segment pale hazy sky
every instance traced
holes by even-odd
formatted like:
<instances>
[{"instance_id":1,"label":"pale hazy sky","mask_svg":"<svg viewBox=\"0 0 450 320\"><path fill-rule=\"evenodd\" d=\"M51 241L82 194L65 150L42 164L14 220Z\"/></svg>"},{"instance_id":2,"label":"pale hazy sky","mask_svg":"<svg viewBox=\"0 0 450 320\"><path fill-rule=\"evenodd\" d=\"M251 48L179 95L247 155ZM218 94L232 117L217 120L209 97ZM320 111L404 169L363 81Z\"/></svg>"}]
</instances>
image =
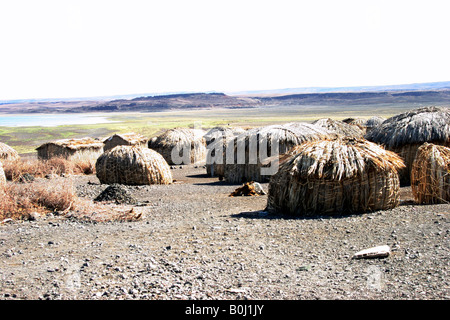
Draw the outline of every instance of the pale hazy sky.
<instances>
[{"instance_id":1,"label":"pale hazy sky","mask_svg":"<svg viewBox=\"0 0 450 320\"><path fill-rule=\"evenodd\" d=\"M80 97L123 94L186 91L217 91L221 92L319 86L345 86L399 84L450 80L450 0L402 1L398 0L354 1L316 1L184 0L137 1L69 0L0 0L0 99Z\"/></svg>"}]
</instances>

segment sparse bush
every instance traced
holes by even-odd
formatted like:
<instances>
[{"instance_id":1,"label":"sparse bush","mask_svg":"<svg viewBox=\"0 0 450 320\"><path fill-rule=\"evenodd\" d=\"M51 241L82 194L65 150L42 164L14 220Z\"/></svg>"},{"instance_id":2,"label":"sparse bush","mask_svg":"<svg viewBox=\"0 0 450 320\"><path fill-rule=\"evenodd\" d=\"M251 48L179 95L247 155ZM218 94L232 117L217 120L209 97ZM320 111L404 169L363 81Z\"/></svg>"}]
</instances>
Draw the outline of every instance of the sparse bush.
<instances>
[{"instance_id":1,"label":"sparse bush","mask_svg":"<svg viewBox=\"0 0 450 320\"><path fill-rule=\"evenodd\" d=\"M9 218L16 220L26 220L33 219L37 216L44 216L51 212L59 212L59 214L69 218L91 222L126 221L135 221L141 219L142 213L133 208L121 205L107 205L78 197L73 186L71 179L62 179L63 182L54 183L54 180L43 179L43 180L27 183L9 182L0 187L0 221Z\"/></svg>"},{"instance_id":2,"label":"sparse bush","mask_svg":"<svg viewBox=\"0 0 450 320\"><path fill-rule=\"evenodd\" d=\"M76 169L74 173L77 174L77 173L81 174L85 174L87 175L91 174L95 174L95 161L91 160L79 160L74 163L75 165L75 169Z\"/></svg>"},{"instance_id":3,"label":"sparse bush","mask_svg":"<svg viewBox=\"0 0 450 320\"><path fill-rule=\"evenodd\" d=\"M61 175L80 174L95 174L95 162L91 160L84 160L72 161L59 157L55 157L48 160L32 159L21 159L3 160L3 166L6 178L11 181L18 181L23 175L28 174L34 177L44 177L51 174Z\"/></svg>"},{"instance_id":4,"label":"sparse bush","mask_svg":"<svg viewBox=\"0 0 450 320\"><path fill-rule=\"evenodd\" d=\"M18 220L24 219L28 219L33 212L40 214L44 214L48 212L57 211L68 211L75 205L78 199L70 182L56 184L44 183L21 184L19 183L10 183L4 186L0 191L1 195L0 200L0 219L10 218Z\"/></svg>"}]
</instances>

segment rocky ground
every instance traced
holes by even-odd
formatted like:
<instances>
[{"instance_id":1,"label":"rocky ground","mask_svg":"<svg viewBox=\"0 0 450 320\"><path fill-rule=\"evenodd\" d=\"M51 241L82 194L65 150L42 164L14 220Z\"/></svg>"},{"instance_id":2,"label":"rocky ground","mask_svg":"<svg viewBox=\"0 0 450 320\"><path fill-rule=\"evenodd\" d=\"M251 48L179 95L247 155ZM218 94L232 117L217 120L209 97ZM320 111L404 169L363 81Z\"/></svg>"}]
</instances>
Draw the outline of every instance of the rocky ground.
<instances>
[{"instance_id":1,"label":"rocky ground","mask_svg":"<svg viewBox=\"0 0 450 320\"><path fill-rule=\"evenodd\" d=\"M168 300L189 299L262 299L269 300L340 299L344 300L371 299L378 300L411 299L445 300L450 298L449 262L450 244L450 205L414 205L409 188L402 188L402 205L392 210L340 217L293 218L269 215L264 210L268 195L249 197L228 197L238 187L206 176L204 168L189 167L173 169L175 184L167 186L143 186L126 188L137 202L130 204L107 204L114 208L118 207L139 212L140 220L129 222L91 222L59 215L52 215L32 221L11 222L0 225L0 299L109 299L164 299ZM99 196L108 186L100 184L95 176L73 176L78 196L92 200ZM380 245L388 245L392 252L387 258L351 259L357 251Z\"/></svg>"}]
</instances>

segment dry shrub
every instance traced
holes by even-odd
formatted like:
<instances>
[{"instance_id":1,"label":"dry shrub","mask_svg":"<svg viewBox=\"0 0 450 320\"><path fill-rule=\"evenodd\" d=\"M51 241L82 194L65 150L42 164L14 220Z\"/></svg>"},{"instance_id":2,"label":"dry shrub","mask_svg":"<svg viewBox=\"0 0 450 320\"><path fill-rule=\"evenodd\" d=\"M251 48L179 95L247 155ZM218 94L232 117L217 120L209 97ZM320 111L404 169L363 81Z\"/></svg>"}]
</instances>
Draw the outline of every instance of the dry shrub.
<instances>
[{"instance_id":1,"label":"dry shrub","mask_svg":"<svg viewBox=\"0 0 450 320\"><path fill-rule=\"evenodd\" d=\"M48 160L32 159L23 159L23 158L7 160L3 160L3 167L7 180L16 181L25 174L29 174L35 177L44 177L47 175L55 174L59 176L63 175L78 174L95 174L95 161L91 160L77 160L73 161L60 157L55 157Z\"/></svg>"},{"instance_id":2,"label":"dry shrub","mask_svg":"<svg viewBox=\"0 0 450 320\"><path fill-rule=\"evenodd\" d=\"M129 221L136 221L142 219L142 212L135 208L121 205L106 205L89 200L78 198L73 187L72 181L68 179L64 179L63 183L56 183L46 180L26 184L20 183L10 183L0 188L0 221L9 218L16 220L27 220L36 218L36 216L44 216L51 212L58 212L58 214L67 218L90 222Z\"/></svg>"},{"instance_id":3,"label":"dry shrub","mask_svg":"<svg viewBox=\"0 0 450 320\"><path fill-rule=\"evenodd\" d=\"M74 175L75 174L86 174L84 175L94 174L96 173L95 166L95 161L86 159L87 160L80 160L74 161L75 169Z\"/></svg>"},{"instance_id":4,"label":"dry shrub","mask_svg":"<svg viewBox=\"0 0 450 320\"><path fill-rule=\"evenodd\" d=\"M30 184L10 183L4 186L0 191L1 195L0 202L0 219L10 218L19 220L24 219L28 219L35 212L39 214L44 214L48 212L60 211L65 212L69 211L77 201L77 197L73 188L70 182L67 181L63 183L52 184L48 183L34 183Z\"/></svg>"}]
</instances>

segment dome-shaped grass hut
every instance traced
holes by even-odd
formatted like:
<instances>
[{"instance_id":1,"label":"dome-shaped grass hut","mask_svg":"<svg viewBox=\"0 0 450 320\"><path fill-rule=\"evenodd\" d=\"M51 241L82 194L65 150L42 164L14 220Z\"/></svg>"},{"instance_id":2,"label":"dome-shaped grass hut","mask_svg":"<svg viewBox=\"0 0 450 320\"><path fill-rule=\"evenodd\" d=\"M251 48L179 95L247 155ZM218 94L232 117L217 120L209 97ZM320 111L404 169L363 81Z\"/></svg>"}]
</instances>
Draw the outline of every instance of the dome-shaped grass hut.
<instances>
[{"instance_id":1,"label":"dome-shaped grass hut","mask_svg":"<svg viewBox=\"0 0 450 320\"><path fill-rule=\"evenodd\" d=\"M0 142L0 159L3 160L15 160L19 158L21 158L20 157L17 151L11 147L4 143Z\"/></svg>"},{"instance_id":2,"label":"dome-shaped grass hut","mask_svg":"<svg viewBox=\"0 0 450 320\"><path fill-rule=\"evenodd\" d=\"M378 126L379 126L387 119L382 117L377 116L373 116L366 121L364 125L366 129L366 133L367 132Z\"/></svg>"},{"instance_id":3,"label":"dome-shaped grass hut","mask_svg":"<svg viewBox=\"0 0 450 320\"><path fill-rule=\"evenodd\" d=\"M115 134L109 137L103 141L104 145L103 150L107 151L113 148L118 145L131 145L147 147L148 139L142 135L132 132L128 132L130 133L121 133Z\"/></svg>"},{"instance_id":4,"label":"dome-shaped grass hut","mask_svg":"<svg viewBox=\"0 0 450 320\"><path fill-rule=\"evenodd\" d=\"M102 154L96 161L96 175L102 184L112 184L139 185L162 184L169 184L173 182L172 175L169 165L161 155L155 151L147 148L136 146L128 146L120 145Z\"/></svg>"},{"instance_id":5,"label":"dome-shaped grass hut","mask_svg":"<svg viewBox=\"0 0 450 320\"><path fill-rule=\"evenodd\" d=\"M225 157L227 145L230 143L233 143L233 139L239 135L246 132L246 130L242 128L238 127L227 127L219 126L208 130L204 137L206 141L206 147L207 151L206 160L206 171L209 176L216 176L223 177L224 173ZM220 159L219 152L222 156Z\"/></svg>"},{"instance_id":6,"label":"dome-shaped grass hut","mask_svg":"<svg viewBox=\"0 0 450 320\"><path fill-rule=\"evenodd\" d=\"M295 146L307 141L320 140L334 135L327 130L308 123L297 122L280 125L273 125L249 130L245 133L238 136L234 145L233 156L230 161L228 154L226 157L226 162L224 170L224 176L225 180L231 183L240 183L253 181L262 182L268 181L273 173L267 174L261 171L264 168L269 168L274 164L274 160L278 164L279 155L283 155ZM271 144L271 139L278 143L278 154ZM261 152L260 146L266 145L267 152Z\"/></svg>"},{"instance_id":7,"label":"dome-shaped grass hut","mask_svg":"<svg viewBox=\"0 0 450 320\"><path fill-rule=\"evenodd\" d=\"M411 187L414 198L417 203L422 204L450 203L450 148L443 146L426 143L421 146L418 149L416 157L412 164L411 179Z\"/></svg>"},{"instance_id":8,"label":"dome-shaped grass hut","mask_svg":"<svg viewBox=\"0 0 450 320\"><path fill-rule=\"evenodd\" d=\"M342 136L352 138L362 138L364 134L363 130L356 126L348 124L342 121L336 120L329 118L323 118L313 122L314 125L324 128L330 131Z\"/></svg>"},{"instance_id":9,"label":"dome-shaped grass hut","mask_svg":"<svg viewBox=\"0 0 450 320\"><path fill-rule=\"evenodd\" d=\"M405 161L406 168L400 172L400 179L402 184L408 185L410 182L411 168L418 149L423 143L427 142L439 145L450 146L450 108L438 107L427 107L417 109L397 115L386 120L379 126L368 132L364 137L368 140L383 145L386 149L398 153Z\"/></svg>"},{"instance_id":10,"label":"dome-shaped grass hut","mask_svg":"<svg viewBox=\"0 0 450 320\"><path fill-rule=\"evenodd\" d=\"M365 212L392 208L398 205L399 178L397 171L404 166L402 159L396 154L386 150L380 146L363 139L336 138L304 143L291 150L284 158L279 170L270 180L268 194L267 211L303 216L327 214L328 215Z\"/></svg>"},{"instance_id":11,"label":"dome-shaped grass hut","mask_svg":"<svg viewBox=\"0 0 450 320\"><path fill-rule=\"evenodd\" d=\"M160 135L151 139L148 144L148 147L156 151L162 155L169 165L175 165L197 163L202 163L206 162L206 142L204 136L205 132L201 129L181 128L174 128L166 131Z\"/></svg>"}]
</instances>

